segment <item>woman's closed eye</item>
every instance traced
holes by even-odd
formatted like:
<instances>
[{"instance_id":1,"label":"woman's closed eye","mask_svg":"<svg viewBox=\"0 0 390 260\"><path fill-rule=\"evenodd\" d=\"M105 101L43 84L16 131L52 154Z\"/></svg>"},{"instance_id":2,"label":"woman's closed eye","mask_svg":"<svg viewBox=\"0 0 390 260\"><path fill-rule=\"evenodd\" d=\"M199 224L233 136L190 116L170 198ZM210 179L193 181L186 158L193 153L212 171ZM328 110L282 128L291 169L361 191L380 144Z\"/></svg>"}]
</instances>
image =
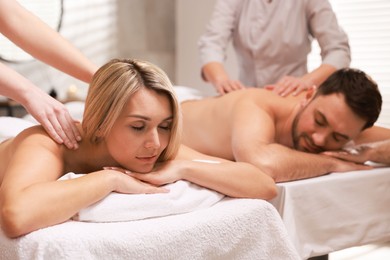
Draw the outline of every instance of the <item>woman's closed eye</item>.
<instances>
[{"instance_id":1,"label":"woman's closed eye","mask_svg":"<svg viewBox=\"0 0 390 260\"><path fill-rule=\"evenodd\" d=\"M142 126L138 127L136 126L132 126L131 128L136 131L141 131L146 127Z\"/></svg>"},{"instance_id":2,"label":"woman's closed eye","mask_svg":"<svg viewBox=\"0 0 390 260\"><path fill-rule=\"evenodd\" d=\"M171 122L167 122L167 123L160 124L159 127L161 129L166 131L170 131L172 128L172 124Z\"/></svg>"}]
</instances>

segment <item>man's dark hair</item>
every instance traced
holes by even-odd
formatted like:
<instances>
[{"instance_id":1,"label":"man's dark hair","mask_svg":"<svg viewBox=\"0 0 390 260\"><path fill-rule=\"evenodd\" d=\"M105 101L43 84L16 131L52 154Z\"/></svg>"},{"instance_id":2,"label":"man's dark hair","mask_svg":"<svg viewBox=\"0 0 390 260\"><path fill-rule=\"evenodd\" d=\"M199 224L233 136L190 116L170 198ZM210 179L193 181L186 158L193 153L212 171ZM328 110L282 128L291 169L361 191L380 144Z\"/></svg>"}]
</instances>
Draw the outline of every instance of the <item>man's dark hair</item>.
<instances>
[{"instance_id":1,"label":"man's dark hair","mask_svg":"<svg viewBox=\"0 0 390 260\"><path fill-rule=\"evenodd\" d=\"M326 80L321 84L317 91L316 96L338 93L343 94L347 104L351 108L353 112L366 121L366 123L363 128L364 129L368 128L374 125L380 114L382 103L382 98L377 85L367 74L360 70L349 68L345 68L336 71Z\"/></svg>"}]
</instances>

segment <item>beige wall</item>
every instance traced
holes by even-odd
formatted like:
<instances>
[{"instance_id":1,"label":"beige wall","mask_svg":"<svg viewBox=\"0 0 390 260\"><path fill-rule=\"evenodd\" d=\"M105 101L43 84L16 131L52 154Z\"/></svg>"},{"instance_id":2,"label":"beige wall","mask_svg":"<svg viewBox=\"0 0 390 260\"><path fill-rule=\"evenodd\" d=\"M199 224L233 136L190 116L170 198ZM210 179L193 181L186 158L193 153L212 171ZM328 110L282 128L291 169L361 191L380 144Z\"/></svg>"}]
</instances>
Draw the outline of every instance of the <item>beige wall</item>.
<instances>
[{"instance_id":1,"label":"beige wall","mask_svg":"<svg viewBox=\"0 0 390 260\"><path fill-rule=\"evenodd\" d=\"M154 63L162 68L168 75L171 79L175 78L175 0L117 0L118 16L118 28L119 32L118 37L119 54L123 57L128 57L144 59Z\"/></svg>"},{"instance_id":2,"label":"beige wall","mask_svg":"<svg viewBox=\"0 0 390 260\"><path fill-rule=\"evenodd\" d=\"M207 23L211 16L215 2L215 0L199 0L195 1L185 0L177 0L176 15L176 65L176 84L187 86L199 89L207 94L215 94L215 92L211 85L203 81L200 76L200 62L198 56L197 42L200 36L204 33ZM227 70L232 77L236 77L237 75L236 62L235 55L231 46L228 49L227 60L225 65Z\"/></svg>"}]
</instances>

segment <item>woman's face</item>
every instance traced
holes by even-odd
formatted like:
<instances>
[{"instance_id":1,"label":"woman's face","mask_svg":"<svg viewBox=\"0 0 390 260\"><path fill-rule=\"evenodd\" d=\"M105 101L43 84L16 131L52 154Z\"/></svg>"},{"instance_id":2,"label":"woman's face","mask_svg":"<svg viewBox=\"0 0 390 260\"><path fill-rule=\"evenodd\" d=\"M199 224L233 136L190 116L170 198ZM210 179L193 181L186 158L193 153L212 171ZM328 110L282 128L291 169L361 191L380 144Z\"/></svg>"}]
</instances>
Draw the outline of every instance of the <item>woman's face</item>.
<instances>
[{"instance_id":1,"label":"woman's face","mask_svg":"<svg viewBox=\"0 0 390 260\"><path fill-rule=\"evenodd\" d=\"M173 118L172 110L169 98L165 95L146 88L140 88L129 100L118 118L114 124L111 131L105 139L108 151L112 158L123 167L132 171L139 172L150 172L163 150L167 147L170 137Z\"/></svg>"}]
</instances>

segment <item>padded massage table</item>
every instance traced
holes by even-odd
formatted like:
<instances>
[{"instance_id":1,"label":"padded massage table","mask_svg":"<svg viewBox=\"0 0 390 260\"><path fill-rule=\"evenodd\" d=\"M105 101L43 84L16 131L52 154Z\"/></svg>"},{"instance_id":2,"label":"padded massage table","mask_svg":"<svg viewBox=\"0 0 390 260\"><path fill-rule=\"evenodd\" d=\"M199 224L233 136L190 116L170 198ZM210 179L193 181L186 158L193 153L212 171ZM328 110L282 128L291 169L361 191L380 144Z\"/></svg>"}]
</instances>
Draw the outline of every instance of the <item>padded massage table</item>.
<instances>
[{"instance_id":1,"label":"padded massage table","mask_svg":"<svg viewBox=\"0 0 390 260\"><path fill-rule=\"evenodd\" d=\"M357 171L342 173L335 173L314 178L277 184L279 193L277 197L270 201L278 211L295 246L301 258L306 259L310 257L324 255L341 249L373 243L390 241L390 167L379 167L371 170Z\"/></svg>"},{"instance_id":2,"label":"padded massage table","mask_svg":"<svg viewBox=\"0 0 390 260\"><path fill-rule=\"evenodd\" d=\"M132 221L104 223L93 223L72 221L36 231L16 239L8 239L0 230L0 259L4 260L15 259L23 259L27 260L38 259L70 259L157 259L161 260L168 259L240 259L279 260L300 259L285 230L279 215L273 206L264 200L236 199L225 198L213 206L183 214Z\"/></svg>"}]
</instances>

